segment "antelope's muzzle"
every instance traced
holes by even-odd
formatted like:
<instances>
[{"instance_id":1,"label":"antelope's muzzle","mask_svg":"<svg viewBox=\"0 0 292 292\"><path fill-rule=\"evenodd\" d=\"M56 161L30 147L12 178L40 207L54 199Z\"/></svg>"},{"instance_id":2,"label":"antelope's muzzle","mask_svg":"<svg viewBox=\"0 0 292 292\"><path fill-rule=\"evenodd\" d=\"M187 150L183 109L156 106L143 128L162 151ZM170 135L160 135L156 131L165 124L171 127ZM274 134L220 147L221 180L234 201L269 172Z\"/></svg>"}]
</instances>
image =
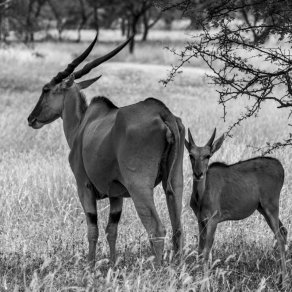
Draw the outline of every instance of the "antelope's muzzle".
<instances>
[{"instance_id":1,"label":"antelope's muzzle","mask_svg":"<svg viewBox=\"0 0 292 292\"><path fill-rule=\"evenodd\" d=\"M33 125L37 120L34 116L30 115L27 120L28 120L28 124L31 128Z\"/></svg>"},{"instance_id":2,"label":"antelope's muzzle","mask_svg":"<svg viewBox=\"0 0 292 292\"><path fill-rule=\"evenodd\" d=\"M203 178L203 172L202 172L198 174L194 172L193 175L194 179L199 180Z\"/></svg>"}]
</instances>

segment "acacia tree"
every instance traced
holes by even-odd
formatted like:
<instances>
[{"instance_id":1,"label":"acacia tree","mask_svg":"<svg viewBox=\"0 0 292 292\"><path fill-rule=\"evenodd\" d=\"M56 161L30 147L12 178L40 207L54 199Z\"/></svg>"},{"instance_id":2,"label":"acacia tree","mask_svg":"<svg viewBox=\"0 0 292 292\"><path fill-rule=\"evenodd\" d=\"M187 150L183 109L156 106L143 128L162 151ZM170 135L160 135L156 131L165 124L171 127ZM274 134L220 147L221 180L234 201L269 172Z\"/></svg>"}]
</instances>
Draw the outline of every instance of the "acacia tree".
<instances>
[{"instance_id":1,"label":"acacia tree","mask_svg":"<svg viewBox=\"0 0 292 292\"><path fill-rule=\"evenodd\" d=\"M202 2L191 0L168 2L167 7L164 3L164 9L175 8L182 10L186 14L190 14L196 18L202 30L192 41L186 45L183 51L171 50L179 56L179 63L173 67L167 79L163 81L165 85L174 78L181 68L185 64L193 58L202 58L213 73L208 76L217 88L219 102L223 107L223 116L225 120L227 105L230 101L246 98L250 101L243 114L229 127L228 134L230 135L233 128L249 117L254 116L260 111L263 103L271 101L276 102L278 109L290 107L292 115L292 61L291 54L292 32L292 4L290 0L221 0L217 1L209 0ZM277 148L292 145L292 134L290 133L283 141L272 144L267 143L266 147L263 147L264 153L268 153ZM269 45L265 42L270 39Z\"/></svg>"},{"instance_id":2,"label":"acacia tree","mask_svg":"<svg viewBox=\"0 0 292 292\"><path fill-rule=\"evenodd\" d=\"M81 32L82 30L85 26L89 18L92 14L92 11L90 11L88 6L85 0L78 0L78 4L76 13L79 14L79 22L77 28L77 38L76 42L80 42L81 38Z\"/></svg>"},{"instance_id":3,"label":"acacia tree","mask_svg":"<svg viewBox=\"0 0 292 292\"><path fill-rule=\"evenodd\" d=\"M99 10L101 7L103 3L103 1L89 0L87 0L88 5L91 7L93 16L93 25L96 31L96 34L98 38L100 27L99 14Z\"/></svg>"},{"instance_id":4,"label":"acacia tree","mask_svg":"<svg viewBox=\"0 0 292 292\"><path fill-rule=\"evenodd\" d=\"M39 20L40 14L47 0L15 0L13 1L2 1L1 9L4 5L4 14L2 15L5 21L5 25L10 27L15 31L17 36L22 39L26 42L34 42L34 33L40 29L40 25Z\"/></svg>"},{"instance_id":5,"label":"acacia tree","mask_svg":"<svg viewBox=\"0 0 292 292\"><path fill-rule=\"evenodd\" d=\"M154 5L144 12L144 13L142 17L143 29L142 41L146 41L148 36L149 30L158 22L162 15L162 11L156 7Z\"/></svg>"},{"instance_id":6,"label":"acacia tree","mask_svg":"<svg viewBox=\"0 0 292 292\"><path fill-rule=\"evenodd\" d=\"M58 33L58 37L59 41L62 41L62 34L67 25L75 15L73 12L75 10L77 2L76 0L72 1L73 0L65 0L61 1L55 0L46 0L49 6L50 7L56 21L56 26Z\"/></svg>"},{"instance_id":7,"label":"acacia tree","mask_svg":"<svg viewBox=\"0 0 292 292\"><path fill-rule=\"evenodd\" d=\"M0 40L6 41L6 37L8 36L9 26L7 16L7 11L9 10L9 6L11 2L10 0L0 0Z\"/></svg>"},{"instance_id":8,"label":"acacia tree","mask_svg":"<svg viewBox=\"0 0 292 292\"><path fill-rule=\"evenodd\" d=\"M124 10L127 16L127 22L128 26L127 35L128 37L132 35L134 36L134 37L130 43L129 48L130 53L134 52L135 41L135 37L138 32L138 26L140 21L143 16L152 6L152 1L146 0L133 0L125 2L124 6Z\"/></svg>"},{"instance_id":9,"label":"acacia tree","mask_svg":"<svg viewBox=\"0 0 292 292\"><path fill-rule=\"evenodd\" d=\"M153 0L128 0L120 4L120 10L119 15L122 19L122 26L121 24L122 33L126 28L127 33L127 37L134 36L134 37L130 43L129 48L130 53L134 53L135 41L135 37L138 32L138 29L142 21L143 22L144 28L144 34L142 39L146 40L148 33L149 29L154 26L159 19L161 15L157 12L157 8L153 8ZM154 15L154 10L156 12ZM152 9L152 12L149 11Z\"/></svg>"}]
</instances>

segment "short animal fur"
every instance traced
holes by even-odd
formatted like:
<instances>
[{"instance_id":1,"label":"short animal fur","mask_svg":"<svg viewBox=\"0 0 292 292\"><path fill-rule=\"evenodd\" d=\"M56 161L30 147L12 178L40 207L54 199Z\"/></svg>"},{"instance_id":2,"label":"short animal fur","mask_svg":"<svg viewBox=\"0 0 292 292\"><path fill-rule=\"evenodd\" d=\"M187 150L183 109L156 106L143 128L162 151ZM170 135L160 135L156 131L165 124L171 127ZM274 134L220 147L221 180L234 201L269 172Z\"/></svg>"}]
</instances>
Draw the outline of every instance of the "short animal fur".
<instances>
[{"instance_id":1,"label":"short animal fur","mask_svg":"<svg viewBox=\"0 0 292 292\"><path fill-rule=\"evenodd\" d=\"M184 128L179 118L175 117L163 103L152 98L127 106L119 108L105 97L94 98L88 107L81 90L89 86L100 77L76 83L75 79L82 77L93 68L117 54L130 40L126 42L108 54L92 61L76 72L72 72L85 58L90 52L96 40L96 37L90 46L62 72L60 72L45 86L37 104L28 118L29 127L38 129L60 117L63 121L64 132L70 149L69 162L77 182L78 194L86 216L88 229L89 254L88 259L94 266L98 232L96 200L109 198L110 206L110 214L106 231L110 249L111 260L115 262L115 247L118 224L120 219L124 197L131 197L141 220L149 236L150 242L158 264L162 260L165 231L155 208L153 197L153 188L162 181L163 187L166 193L166 198L173 230L173 240L175 251L180 251L182 247L182 237L181 216L183 181L182 163L184 146Z\"/></svg>"},{"instance_id":2,"label":"short animal fur","mask_svg":"<svg viewBox=\"0 0 292 292\"><path fill-rule=\"evenodd\" d=\"M199 230L199 254L202 254L205 264L205 272L216 229L218 223L228 220L239 220L249 217L256 209L262 214L275 235L280 249L282 272L282 280L286 276L285 245L287 238L287 230L279 219L279 199L284 180L284 170L282 165L277 159L269 157L258 157L240 162L230 165L216 162L208 166L210 157L221 147L224 139L223 135L214 142L216 132L215 128L213 135L205 146L201 147L196 146L189 129L188 133L189 141L185 140L185 145L189 152L193 173L193 189L190 204L198 220Z\"/></svg>"}]
</instances>

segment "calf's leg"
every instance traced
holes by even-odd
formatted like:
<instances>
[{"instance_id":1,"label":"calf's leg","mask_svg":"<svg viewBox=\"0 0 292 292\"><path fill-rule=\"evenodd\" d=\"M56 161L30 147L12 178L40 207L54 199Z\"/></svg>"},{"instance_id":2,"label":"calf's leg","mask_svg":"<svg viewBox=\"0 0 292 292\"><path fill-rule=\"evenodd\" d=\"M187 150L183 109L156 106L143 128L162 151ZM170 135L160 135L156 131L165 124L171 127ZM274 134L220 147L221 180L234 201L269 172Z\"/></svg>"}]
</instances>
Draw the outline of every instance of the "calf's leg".
<instances>
[{"instance_id":1,"label":"calf's leg","mask_svg":"<svg viewBox=\"0 0 292 292\"><path fill-rule=\"evenodd\" d=\"M204 221L202 221L198 220L199 232L199 238L198 251L198 255L201 256L202 256L203 250L205 246L206 236L206 225Z\"/></svg>"},{"instance_id":2,"label":"calf's leg","mask_svg":"<svg viewBox=\"0 0 292 292\"><path fill-rule=\"evenodd\" d=\"M286 279L287 271L286 265L285 248L285 236L282 235L280 228L279 217L278 218L279 212L278 207L276 206L263 206L263 208L262 208L268 223L274 233L277 240L278 246L279 246L281 263L281 276L280 285L282 286Z\"/></svg>"},{"instance_id":3,"label":"calf's leg","mask_svg":"<svg viewBox=\"0 0 292 292\"><path fill-rule=\"evenodd\" d=\"M209 275L209 262L208 264L210 252L213 244L215 232L217 227L218 222L214 218L210 218L205 224L206 224L206 233L205 244L203 250L203 261L204 277L204 281L202 285L200 290L203 291L210 291L211 287L210 288Z\"/></svg>"}]
</instances>

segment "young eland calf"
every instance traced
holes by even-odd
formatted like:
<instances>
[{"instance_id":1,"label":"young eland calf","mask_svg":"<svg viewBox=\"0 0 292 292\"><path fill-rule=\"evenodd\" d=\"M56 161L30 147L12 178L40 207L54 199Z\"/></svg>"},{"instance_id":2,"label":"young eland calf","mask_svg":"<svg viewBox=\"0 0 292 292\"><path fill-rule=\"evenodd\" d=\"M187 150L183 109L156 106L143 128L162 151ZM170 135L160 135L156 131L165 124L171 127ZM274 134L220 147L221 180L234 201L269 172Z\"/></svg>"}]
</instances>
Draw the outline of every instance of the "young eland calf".
<instances>
[{"instance_id":1,"label":"young eland calf","mask_svg":"<svg viewBox=\"0 0 292 292\"><path fill-rule=\"evenodd\" d=\"M188 137L189 141L185 140L185 145L189 152L193 173L193 189L190 204L198 220L199 230L199 255L203 255L205 276L208 275L208 261L209 255L213 242L216 229L218 223L229 220L240 220L249 217L256 209L262 214L275 235L280 249L282 272L282 282L286 277L285 245L287 238L287 230L279 219L279 199L284 180L284 169L280 162L276 159L268 157L258 157L229 165L217 162L208 165L211 157L221 146L224 139L224 135L214 141L216 133L216 128L210 139L204 147L198 147L193 140L190 130L188 130Z\"/></svg>"}]
</instances>

